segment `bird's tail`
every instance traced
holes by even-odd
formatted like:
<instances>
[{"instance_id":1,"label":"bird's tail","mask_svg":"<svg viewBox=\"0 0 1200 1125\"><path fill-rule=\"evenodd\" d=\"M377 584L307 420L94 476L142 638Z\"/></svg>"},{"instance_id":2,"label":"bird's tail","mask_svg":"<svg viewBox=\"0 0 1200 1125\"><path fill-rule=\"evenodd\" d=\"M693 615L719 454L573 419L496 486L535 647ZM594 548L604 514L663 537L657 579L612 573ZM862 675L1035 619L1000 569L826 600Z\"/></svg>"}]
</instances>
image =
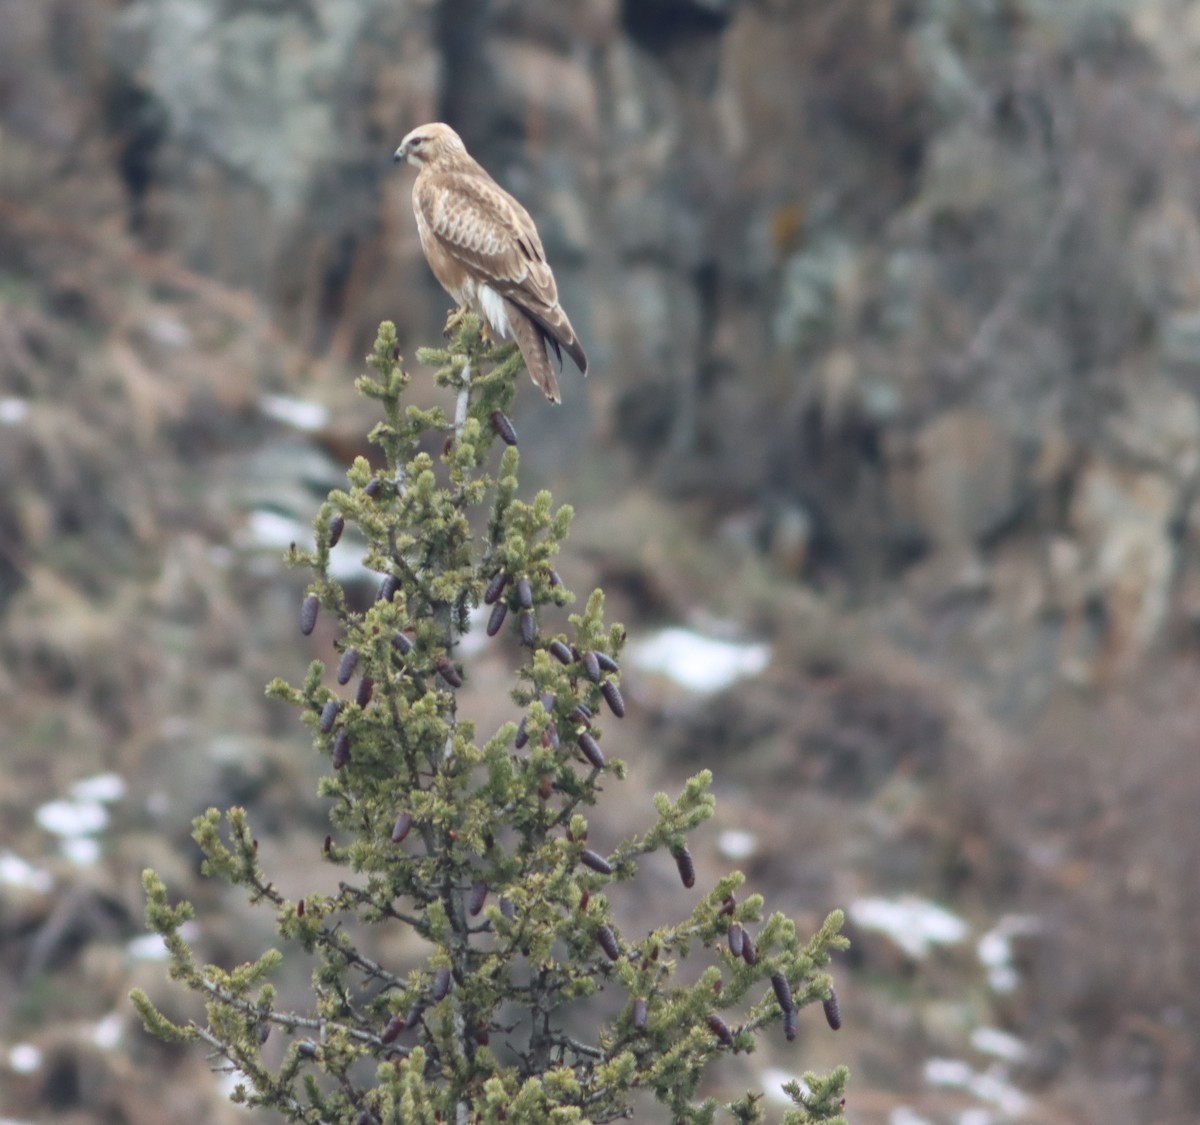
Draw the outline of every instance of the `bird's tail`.
<instances>
[{"instance_id":1,"label":"bird's tail","mask_svg":"<svg viewBox=\"0 0 1200 1125\"><path fill-rule=\"evenodd\" d=\"M511 302L506 300L509 326L532 380L552 403L561 403L559 384L548 354L545 333L529 316Z\"/></svg>"}]
</instances>

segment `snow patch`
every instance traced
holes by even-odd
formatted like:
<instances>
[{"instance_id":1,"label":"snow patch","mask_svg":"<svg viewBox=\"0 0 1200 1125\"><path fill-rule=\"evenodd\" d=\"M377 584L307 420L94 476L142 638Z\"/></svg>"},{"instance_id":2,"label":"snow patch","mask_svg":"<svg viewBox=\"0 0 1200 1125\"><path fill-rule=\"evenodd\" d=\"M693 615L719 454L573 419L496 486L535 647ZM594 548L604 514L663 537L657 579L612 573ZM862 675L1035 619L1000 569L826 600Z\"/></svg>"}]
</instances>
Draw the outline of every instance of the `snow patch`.
<instances>
[{"instance_id":1,"label":"snow patch","mask_svg":"<svg viewBox=\"0 0 1200 1125\"><path fill-rule=\"evenodd\" d=\"M92 802L105 803L119 800L126 794L127 786L125 779L115 772L107 772L83 779L73 784L69 791L71 798L78 802Z\"/></svg>"},{"instance_id":2,"label":"snow patch","mask_svg":"<svg viewBox=\"0 0 1200 1125\"><path fill-rule=\"evenodd\" d=\"M721 832L717 844L719 853L723 858L734 861L744 860L752 856L758 851L759 843L757 836L749 831L729 829Z\"/></svg>"},{"instance_id":3,"label":"snow patch","mask_svg":"<svg viewBox=\"0 0 1200 1125\"><path fill-rule=\"evenodd\" d=\"M968 925L963 919L935 903L912 896L903 896L896 899L873 897L858 900L849 906L848 914L853 922L864 929L884 933L911 957L916 961L926 957L934 945L954 945L964 940L968 932Z\"/></svg>"},{"instance_id":4,"label":"snow patch","mask_svg":"<svg viewBox=\"0 0 1200 1125\"><path fill-rule=\"evenodd\" d=\"M329 422L329 411L325 406L290 396L271 394L264 394L259 401L260 410L266 416L302 432L314 432L325 428Z\"/></svg>"},{"instance_id":5,"label":"snow patch","mask_svg":"<svg viewBox=\"0 0 1200 1125\"><path fill-rule=\"evenodd\" d=\"M38 868L11 851L0 852L0 883L12 887L32 890L39 893L47 892L53 888L53 878L50 873Z\"/></svg>"},{"instance_id":6,"label":"snow patch","mask_svg":"<svg viewBox=\"0 0 1200 1125\"><path fill-rule=\"evenodd\" d=\"M96 800L70 800L62 799L49 802L39 807L35 814L35 820L43 829L63 839L72 839L89 836L102 830L107 826L109 820L108 811Z\"/></svg>"},{"instance_id":7,"label":"snow patch","mask_svg":"<svg viewBox=\"0 0 1200 1125\"><path fill-rule=\"evenodd\" d=\"M32 1073L41 1067L43 1059L42 1051L31 1043L17 1043L8 1051L8 1064L11 1070L17 1073L24 1074Z\"/></svg>"},{"instance_id":8,"label":"snow patch","mask_svg":"<svg viewBox=\"0 0 1200 1125\"><path fill-rule=\"evenodd\" d=\"M771 647L764 643L743 643L715 639L684 627L670 627L630 646L629 655L631 663L640 670L662 675L688 690L703 694L715 693L729 687L738 680L759 674L767 667L771 654Z\"/></svg>"}]
</instances>

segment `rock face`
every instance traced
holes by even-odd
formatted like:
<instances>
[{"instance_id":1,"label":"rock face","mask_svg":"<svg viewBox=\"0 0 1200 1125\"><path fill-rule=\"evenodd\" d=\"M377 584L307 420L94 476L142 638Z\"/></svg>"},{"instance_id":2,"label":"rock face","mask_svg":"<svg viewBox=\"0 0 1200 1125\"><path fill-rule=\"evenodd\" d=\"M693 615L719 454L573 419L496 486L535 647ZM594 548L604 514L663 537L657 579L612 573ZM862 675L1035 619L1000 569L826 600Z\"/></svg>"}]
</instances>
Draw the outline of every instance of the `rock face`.
<instances>
[{"instance_id":1,"label":"rock face","mask_svg":"<svg viewBox=\"0 0 1200 1125\"><path fill-rule=\"evenodd\" d=\"M588 402L670 491L806 515L806 565L863 580L894 576L924 553L982 548L1039 506L1030 468L1047 429L1065 433L1075 459L1109 461L1100 437L1122 417L1114 395L1153 375L1191 395L1199 362L1200 229L1189 200L1194 150L1167 143L1180 128L1149 60L1178 58L1156 4L1132 20L1081 13L1048 21L1046 38L997 14L960 20L948 10L867 2L833 8L689 0L586 0L552 9L529 2L254 4L231 11L212 0L134 0L94 28L92 79L102 91L131 223L149 247L170 247L189 267L260 294L303 350L350 360L385 316L414 344L436 330L446 303L420 257L407 200L410 177L387 163L392 144L418 119L449 118L481 160L533 210L598 377L553 417L533 407L534 455L543 466L567 465L590 430ZM1129 394L1151 436L1173 415ZM1055 534L1079 538L1061 506ZM1187 82L1175 65L1166 84Z\"/></svg>"},{"instance_id":2,"label":"rock face","mask_svg":"<svg viewBox=\"0 0 1200 1125\"><path fill-rule=\"evenodd\" d=\"M1086 616L1102 633L1085 646L1113 667L1136 663L1165 634L1178 588L1195 588L1181 530L1194 527L1200 359L1200 137L1184 111L1194 83L1180 49L1195 25L1164 0L1112 11L1040 8L1027 19L873 0L830 6L715 0L586 0L550 7L535 0L385 0L227 5L211 0L139 0L113 5L1 3L0 57L13 80L0 89L5 196L36 216L68 216L86 242L119 218L163 278L182 266L194 291L210 278L250 322L265 305L280 340L267 365L290 376L314 362L353 365L381 318L395 320L409 351L438 331L447 303L420 254L408 198L412 172L390 164L393 145L417 120L450 119L476 154L533 211L596 374L589 383L567 381L563 410L525 402L528 459L544 472L567 469L597 433L630 454L638 476L674 498L697 498L716 517L754 509L758 540L778 572L855 591L896 589L913 572L923 596L966 587L1002 599L1007 575L1023 574L1012 621L1062 616L1063 675L1095 681L1079 664L1073 619ZM62 308L99 323L118 315L119 296L65 265L55 276ZM0 342L19 367L19 332Z\"/></svg>"},{"instance_id":3,"label":"rock face","mask_svg":"<svg viewBox=\"0 0 1200 1125\"><path fill-rule=\"evenodd\" d=\"M297 5L257 4L236 8L193 0L126 4L109 26L104 53L111 114L108 124L125 152L122 167L133 219L149 246L169 247L192 268L263 295L306 347L343 354L350 345L349 307L360 300L366 282L390 284L395 305L394 261L411 264L413 239L400 214L383 206L382 188L392 145L409 123L436 115L440 64L434 16L427 5L323 0Z\"/></svg>"}]
</instances>

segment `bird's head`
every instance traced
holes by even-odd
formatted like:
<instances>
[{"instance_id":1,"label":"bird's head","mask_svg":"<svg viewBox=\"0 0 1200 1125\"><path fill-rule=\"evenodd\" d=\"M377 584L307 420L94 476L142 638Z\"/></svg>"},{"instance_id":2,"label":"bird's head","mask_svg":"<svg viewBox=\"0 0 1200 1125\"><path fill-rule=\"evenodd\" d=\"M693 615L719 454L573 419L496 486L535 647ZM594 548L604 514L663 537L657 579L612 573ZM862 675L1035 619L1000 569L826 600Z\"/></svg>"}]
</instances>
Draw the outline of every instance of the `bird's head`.
<instances>
[{"instance_id":1,"label":"bird's head","mask_svg":"<svg viewBox=\"0 0 1200 1125\"><path fill-rule=\"evenodd\" d=\"M399 162L406 160L410 163L419 167L438 158L454 152L466 153L465 147L461 139L455 131L444 123L430 123L416 128L408 133L394 154L394 161Z\"/></svg>"}]
</instances>

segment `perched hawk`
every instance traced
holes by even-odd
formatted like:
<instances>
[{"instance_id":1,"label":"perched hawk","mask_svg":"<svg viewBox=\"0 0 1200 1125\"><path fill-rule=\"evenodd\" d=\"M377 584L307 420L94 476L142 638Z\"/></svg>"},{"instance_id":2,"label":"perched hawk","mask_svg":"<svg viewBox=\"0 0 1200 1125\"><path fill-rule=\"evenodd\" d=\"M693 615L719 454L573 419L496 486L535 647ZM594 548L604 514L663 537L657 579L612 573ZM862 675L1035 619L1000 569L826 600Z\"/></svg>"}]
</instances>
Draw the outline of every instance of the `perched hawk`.
<instances>
[{"instance_id":1,"label":"perched hawk","mask_svg":"<svg viewBox=\"0 0 1200 1125\"><path fill-rule=\"evenodd\" d=\"M533 221L523 206L497 184L467 152L461 138L446 124L433 123L411 130L395 153L395 161L406 160L420 168L413 189L413 205L422 248L436 279L456 301L478 314L497 338L514 338L530 375L551 402L562 401L550 352L552 348L560 370L564 349L586 376L588 360L558 299L556 284Z\"/></svg>"}]
</instances>

